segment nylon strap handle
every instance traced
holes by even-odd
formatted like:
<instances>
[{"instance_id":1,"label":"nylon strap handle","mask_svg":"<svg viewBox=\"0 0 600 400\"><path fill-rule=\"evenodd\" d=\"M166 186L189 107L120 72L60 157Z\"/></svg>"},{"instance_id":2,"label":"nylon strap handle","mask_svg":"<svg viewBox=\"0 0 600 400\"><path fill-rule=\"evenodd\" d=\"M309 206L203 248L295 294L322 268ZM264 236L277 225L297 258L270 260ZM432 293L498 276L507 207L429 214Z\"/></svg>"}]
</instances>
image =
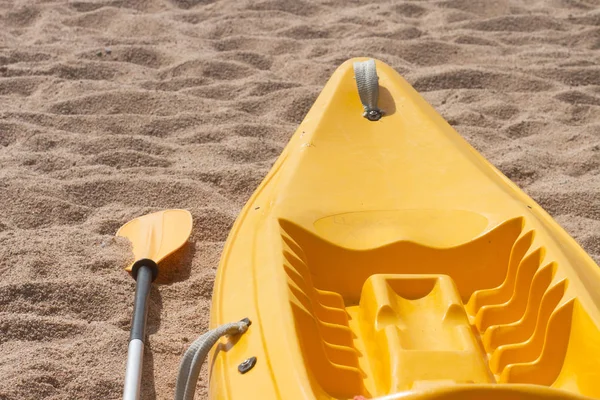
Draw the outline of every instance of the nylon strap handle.
<instances>
[{"instance_id":1,"label":"nylon strap handle","mask_svg":"<svg viewBox=\"0 0 600 400\"><path fill-rule=\"evenodd\" d=\"M377 106L379 94L379 87L375 61L372 59L360 62L356 62L353 64L355 77L360 99L364 109L363 116L371 121L377 121L383 116L384 112Z\"/></svg>"}]
</instances>

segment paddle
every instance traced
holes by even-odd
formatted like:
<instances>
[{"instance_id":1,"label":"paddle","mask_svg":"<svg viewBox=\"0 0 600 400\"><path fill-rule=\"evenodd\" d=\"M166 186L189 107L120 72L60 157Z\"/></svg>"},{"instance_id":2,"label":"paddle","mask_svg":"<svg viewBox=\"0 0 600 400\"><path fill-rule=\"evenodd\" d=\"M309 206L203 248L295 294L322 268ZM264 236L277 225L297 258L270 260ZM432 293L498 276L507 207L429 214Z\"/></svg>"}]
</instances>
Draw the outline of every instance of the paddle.
<instances>
[{"instance_id":1,"label":"paddle","mask_svg":"<svg viewBox=\"0 0 600 400\"><path fill-rule=\"evenodd\" d=\"M183 246L190 236L192 227L192 216L187 210L165 210L133 219L124 225L117 231L116 235L128 238L132 242L135 261L126 269L136 281L136 287L134 307L128 353L123 400L139 400L141 378L147 311L147 302L152 282L158 277L167 273L158 266L159 262Z\"/></svg>"}]
</instances>

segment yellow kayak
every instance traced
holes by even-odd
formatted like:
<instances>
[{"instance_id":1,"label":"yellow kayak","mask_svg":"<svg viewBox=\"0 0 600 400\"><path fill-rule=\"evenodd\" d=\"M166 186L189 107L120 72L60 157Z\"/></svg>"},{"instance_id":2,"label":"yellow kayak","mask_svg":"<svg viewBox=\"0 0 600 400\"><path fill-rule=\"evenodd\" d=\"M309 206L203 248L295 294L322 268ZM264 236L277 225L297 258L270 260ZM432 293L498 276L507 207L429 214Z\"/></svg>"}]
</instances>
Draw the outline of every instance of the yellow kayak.
<instances>
[{"instance_id":1,"label":"yellow kayak","mask_svg":"<svg viewBox=\"0 0 600 400\"><path fill-rule=\"evenodd\" d=\"M210 399L232 400L369 399L600 399L600 270L593 260L545 211L471 147L401 76L383 62L352 58L337 69L273 167L244 208L231 231L222 256L214 289L210 327L249 318L252 324L242 336L222 339L210 355Z\"/></svg>"}]
</instances>

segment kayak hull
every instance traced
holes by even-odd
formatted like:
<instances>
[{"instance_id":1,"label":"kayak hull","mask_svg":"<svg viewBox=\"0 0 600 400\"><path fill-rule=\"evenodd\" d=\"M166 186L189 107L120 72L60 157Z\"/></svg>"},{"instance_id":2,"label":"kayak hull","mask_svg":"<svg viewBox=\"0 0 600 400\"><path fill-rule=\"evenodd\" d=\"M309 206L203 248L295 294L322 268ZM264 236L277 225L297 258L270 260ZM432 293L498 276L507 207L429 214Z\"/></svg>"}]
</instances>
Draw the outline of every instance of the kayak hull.
<instances>
[{"instance_id":1,"label":"kayak hull","mask_svg":"<svg viewBox=\"0 0 600 400\"><path fill-rule=\"evenodd\" d=\"M353 63L365 59L353 59L339 66L267 176L243 208L228 237L215 281L210 327L248 317L253 324L240 338L223 339L210 356L210 399L350 399L355 397L419 399L514 398L599 398L600 313L599 272L597 265L551 216L477 152L392 68L376 60L379 83L379 106L386 114L376 122L365 118L354 78ZM256 366L242 375L237 366L249 357L257 357Z\"/></svg>"}]
</instances>

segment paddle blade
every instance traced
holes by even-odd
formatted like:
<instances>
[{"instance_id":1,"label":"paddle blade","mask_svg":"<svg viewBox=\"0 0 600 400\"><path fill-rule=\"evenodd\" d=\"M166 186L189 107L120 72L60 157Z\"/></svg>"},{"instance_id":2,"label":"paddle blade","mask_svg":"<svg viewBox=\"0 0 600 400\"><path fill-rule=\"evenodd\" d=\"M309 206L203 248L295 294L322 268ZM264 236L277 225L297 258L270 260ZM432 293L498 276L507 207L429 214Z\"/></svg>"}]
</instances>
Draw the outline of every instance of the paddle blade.
<instances>
[{"instance_id":1,"label":"paddle blade","mask_svg":"<svg viewBox=\"0 0 600 400\"><path fill-rule=\"evenodd\" d=\"M183 246L187 241L191 233L192 227L192 215L186 210L173 209L161 211L136 218L128 222L117 231L116 235L127 238L132 242L135 261L146 258L154 261L158 264L162 260ZM131 271L133 263L126 268L127 271Z\"/></svg>"}]
</instances>

